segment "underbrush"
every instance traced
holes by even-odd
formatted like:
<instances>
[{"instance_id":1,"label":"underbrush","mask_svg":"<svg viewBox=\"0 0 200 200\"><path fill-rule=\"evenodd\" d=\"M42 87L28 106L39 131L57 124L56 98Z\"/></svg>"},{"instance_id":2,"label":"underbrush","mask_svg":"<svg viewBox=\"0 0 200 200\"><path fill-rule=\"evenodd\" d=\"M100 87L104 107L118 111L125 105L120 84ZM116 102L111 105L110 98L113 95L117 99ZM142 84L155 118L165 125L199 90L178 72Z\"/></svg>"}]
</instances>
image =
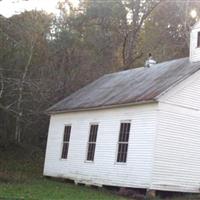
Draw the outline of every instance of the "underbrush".
<instances>
[{"instance_id":1,"label":"underbrush","mask_svg":"<svg viewBox=\"0 0 200 200\"><path fill-rule=\"evenodd\" d=\"M115 194L104 189L96 189L90 188L83 186L77 186L58 179L59 180L48 179L43 177L42 173L44 161L44 152L38 148L28 145L28 146L12 144L4 148L0 148L0 199L7 200L15 199L16 200L125 200L124 198L120 197Z\"/></svg>"},{"instance_id":2,"label":"underbrush","mask_svg":"<svg viewBox=\"0 0 200 200\"><path fill-rule=\"evenodd\" d=\"M14 182L21 182L28 181L32 179L37 179L42 177L42 173L44 154L39 148L34 147L30 145L25 146L23 145L10 144L6 149L0 147L0 182L7 182L5 183Z\"/></svg>"}]
</instances>

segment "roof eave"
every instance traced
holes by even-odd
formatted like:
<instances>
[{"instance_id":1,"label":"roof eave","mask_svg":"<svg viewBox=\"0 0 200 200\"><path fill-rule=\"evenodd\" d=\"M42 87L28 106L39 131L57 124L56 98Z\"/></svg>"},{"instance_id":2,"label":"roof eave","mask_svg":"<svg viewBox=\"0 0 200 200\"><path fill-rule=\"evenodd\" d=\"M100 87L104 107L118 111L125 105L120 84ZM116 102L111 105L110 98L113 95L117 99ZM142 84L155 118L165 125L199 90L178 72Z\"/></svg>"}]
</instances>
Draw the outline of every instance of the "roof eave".
<instances>
[{"instance_id":1,"label":"roof eave","mask_svg":"<svg viewBox=\"0 0 200 200\"><path fill-rule=\"evenodd\" d=\"M74 112L89 111L98 110L109 109L114 108L118 108L127 106L131 106L144 104L155 103L157 102L157 99L151 99L153 100L148 100L135 102L122 104L118 104L105 106L101 106L86 108L69 109L67 109L59 111L47 111L46 114L51 115L60 114Z\"/></svg>"}]
</instances>

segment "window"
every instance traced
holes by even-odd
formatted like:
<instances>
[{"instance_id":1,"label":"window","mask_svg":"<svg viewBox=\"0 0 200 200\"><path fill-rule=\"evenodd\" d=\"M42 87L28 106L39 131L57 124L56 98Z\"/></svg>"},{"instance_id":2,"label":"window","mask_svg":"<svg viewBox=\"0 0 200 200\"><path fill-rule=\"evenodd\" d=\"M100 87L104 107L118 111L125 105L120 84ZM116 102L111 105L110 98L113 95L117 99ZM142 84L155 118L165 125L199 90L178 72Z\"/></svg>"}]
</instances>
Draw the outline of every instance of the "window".
<instances>
[{"instance_id":1,"label":"window","mask_svg":"<svg viewBox=\"0 0 200 200\"><path fill-rule=\"evenodd\" d=\"M130 122L123 122L122 124L121 122L120 129L118 145L117 160L117 162L120 162L125 163L127 159L128 146L129 136L131 124Z\"/></svg>"},{"instance_id":2,"label":"window","mask_svg":"<svg viewBox=\"0 0 200 200\"><path fill-rule=\"evenodd\" d=\"M198 32L197 41L197 47L200 47L200 32Z\"/></svg>"},{"instance_id":3,"label":"window","mask_svg":"<svg viewBox=\"0 0 200 200\"><path fill-rule=\"evenodd\" d=\"M94 161L95 150L96 144L97 135L98 129L98 125L96 124L94 124L90 126L90 131L88 143L87 156L87 161Z\"/></svg>"},{"instance_id":4,"label":"window","mask_svg":"<svg viewBox=\"0 0 200 200\"><path fill-rule=\"evenodd\" d=\"M65 126L64 130L63 143L62 153L61 158L63 159L67 159L69 146L70 136L71 130L71 126Z\"/></svg>"}]
</instances>

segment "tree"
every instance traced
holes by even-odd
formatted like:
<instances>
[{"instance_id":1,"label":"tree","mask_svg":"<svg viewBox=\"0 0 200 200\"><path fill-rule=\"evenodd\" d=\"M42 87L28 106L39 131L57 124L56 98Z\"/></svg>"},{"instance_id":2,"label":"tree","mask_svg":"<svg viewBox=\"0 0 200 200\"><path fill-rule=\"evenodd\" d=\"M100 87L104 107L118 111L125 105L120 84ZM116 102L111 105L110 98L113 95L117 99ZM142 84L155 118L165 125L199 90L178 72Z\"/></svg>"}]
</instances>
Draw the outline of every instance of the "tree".
<instances>
[{"instance_id":1,"label":"tree","mask_svg":"<svg viewBox=\"0 0 200 200\"><path fill-rule=\"evenodd\" d=\"M105 1L87 0L81 1L80 6L76 8L67 0L59 3L60 13L58 16L47 15L46 13L37 11L25 12L9 18L0 17L0 116L2 120L0 122L0 135L1 139L27 143L41 144L40 137L47 134L48 124L48 116L44 113L48 107L85 85L105 74L139 66L143 66L147 56L150 51L159 62L164 60L177 58L188 55L188 27L195 22L195 19L190 19L189 14L190 10L195 7L198 12L199 6L196 2L190 1L175 1L171 2L162 0L152 0L148 1L138 0L127 0Z\"/></svg>"},{"instance_id":2,"label":"tree","mask_svg":"<svg viewBox=\"0 0 200 200\"><path fill-rule=\"evenodd\" d=\"M3 102L0 107L5 111L14 114L15 119L15 141L19 144L21 141L22 124L26 117L26 103L32 91L34 83L30 78L33 73L33 66L38 58L33 61L33 57L38 56L36 51L40 48L42 43L41 41L46 35L45 31L50 29L45 29L47 24L49 23L49 19L44 14L37 12L34 11L30 12L26 12L18 16L14 16L8 20L2 18L1 29L2 40L6 40L6 44L2 50L1 63L1 78L2 86L1 93L1 98ZM18 73L13 73L14 70ZM12 59L7 59L9 57Z\"/></svg>"},{"instance_id":3,"label":"tree","mask_svg":"<svg viewBox=\"0 0 200 200\"><path fill-rule=\"evenodd\" d=\"M189 1L182 1L184 2L176 1L170 2L166 1L158 6L152 13L149 17L145 24L144 28L140 35L140 44L139 51L143 52L143 55L140 60L137 61L136 65L141 66L146 58L149 52L151 52L157 61L160 62L166 60L174 59L183 57L187 57L189 55L190 27L193 26L197 19L198 18L192 18L190 14L191 10L195 8L198 14L200 11L200 7L197 2Z\"/></svg>"},{"instance_id":4,"label":"tree","mask_svg":"<svg viewBox=\"0 0 200 200\"><path fill-rule=\"evenodd\" d=\"M124 68L130 68L136 60L142 56L142 54L134 50L137 49L138 41L140 34L146 20L152 12L162 1L156 0L147 1L139 0L126 0L123 4L128 12L128 20L121 31L123 36L123 42L122 55Z\"/></svg>"}]
</instances>

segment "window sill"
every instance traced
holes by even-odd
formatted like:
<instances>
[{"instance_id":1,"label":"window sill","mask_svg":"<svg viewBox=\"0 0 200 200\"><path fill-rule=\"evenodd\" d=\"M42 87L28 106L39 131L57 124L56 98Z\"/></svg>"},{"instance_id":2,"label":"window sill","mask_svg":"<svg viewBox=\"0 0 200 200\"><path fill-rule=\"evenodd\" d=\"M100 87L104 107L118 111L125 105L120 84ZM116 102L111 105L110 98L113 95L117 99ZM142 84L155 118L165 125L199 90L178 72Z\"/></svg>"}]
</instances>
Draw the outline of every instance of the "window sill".
<instances>
[{"instance_id":1,"label":"window sill","mask_svg":"<svg viewBox=\"0 0 200 200\"><path fill-rule=\"evenodd\" d=\"M61 158L58 160L63 161L67 161L68 159Z\"/></svg>"},{"instance_id":2,"label":"window sill","mask_svg":"<svg viewBox=\"0 0 200 200\"><path fill-rule=\"evenodd\" d=\"M127 165L127 162L115 162L114 164L116 165L125 166Z\"/></svg>"},{"instance_id":3,"label":"window sill","mask_svg":"<svg viewBox=\"0 0 200 200\"><path fill-rule=\"evenodd\" d=\"M94 164L94 161L90 161L86 160L84 161L85 163Z\"/></svg>"}]
</instances>

